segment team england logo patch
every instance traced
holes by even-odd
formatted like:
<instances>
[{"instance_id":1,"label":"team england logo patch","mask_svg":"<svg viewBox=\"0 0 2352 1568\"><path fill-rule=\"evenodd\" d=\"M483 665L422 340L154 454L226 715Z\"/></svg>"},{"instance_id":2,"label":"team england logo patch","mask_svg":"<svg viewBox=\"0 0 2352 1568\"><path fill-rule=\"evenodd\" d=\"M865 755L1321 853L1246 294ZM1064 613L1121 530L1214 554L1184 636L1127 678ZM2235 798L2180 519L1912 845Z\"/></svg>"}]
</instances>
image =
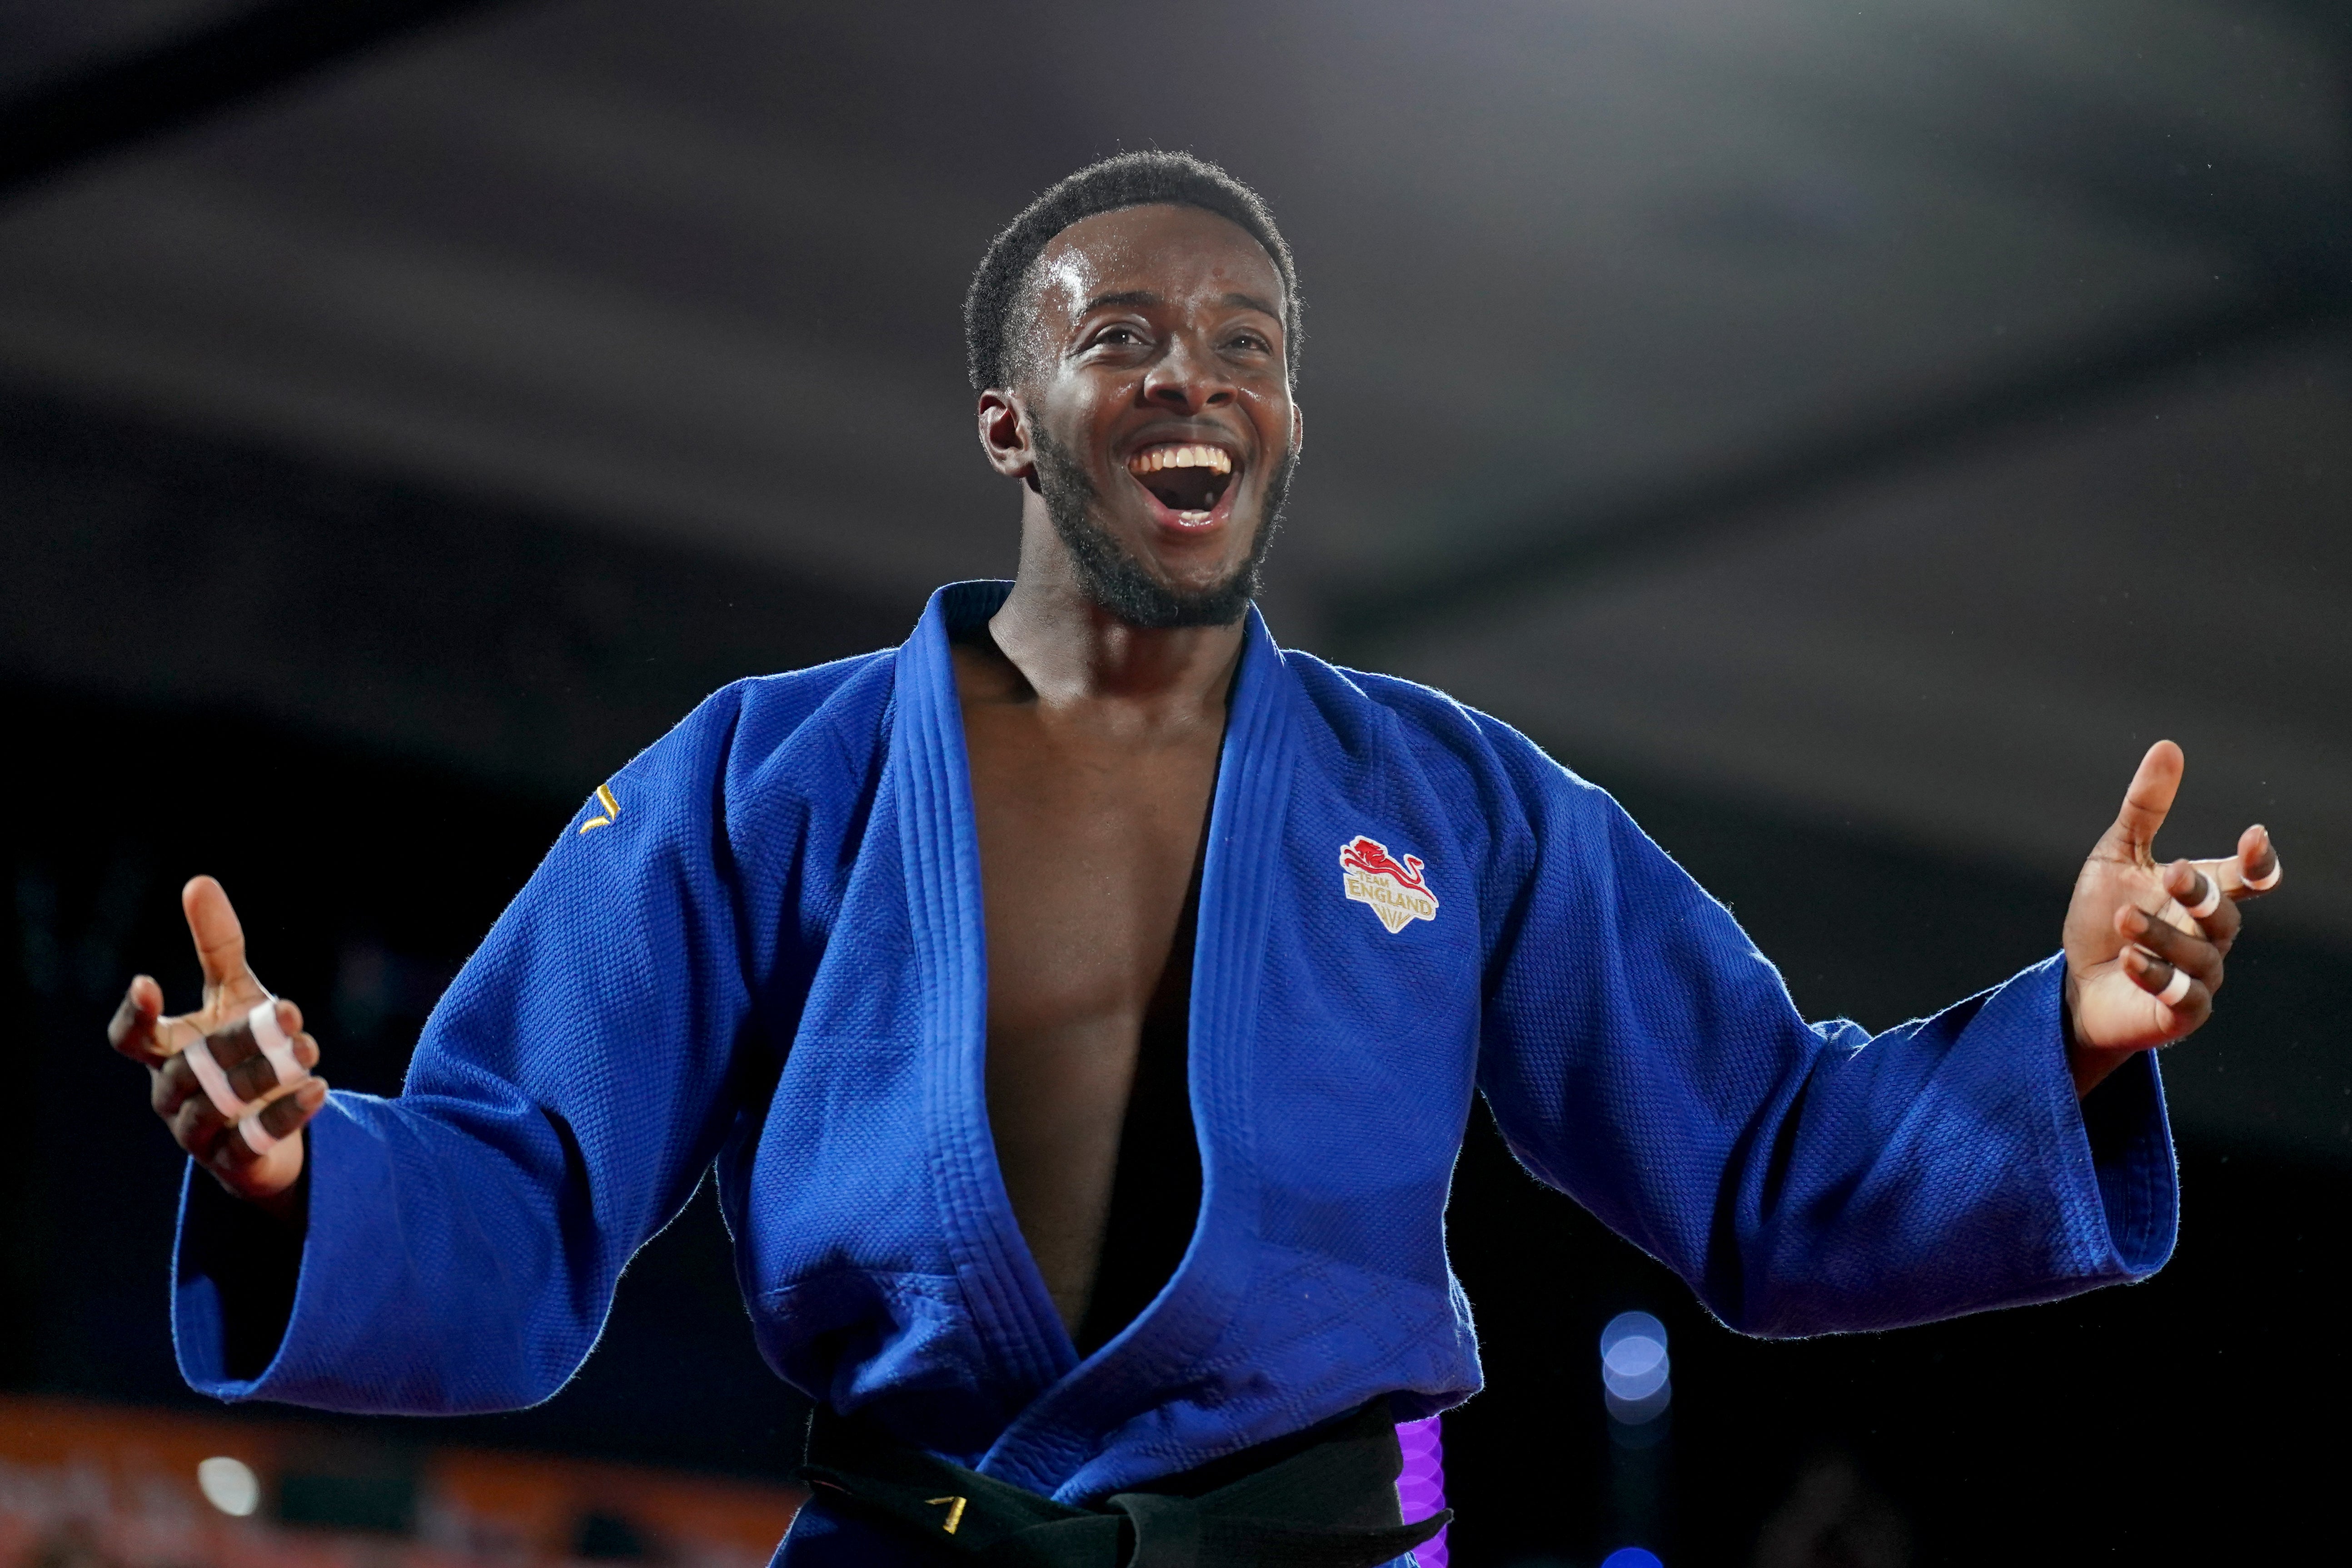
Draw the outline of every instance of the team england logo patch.
<instances>
[{"instance_id":1,"label":"team england logo patch","mask_svg":"<svg viewBox=\"0 0 2352 1568\"><path fill-rule=\"evenodd\" d=\"M1407 854L1400 863L1381 843L1360 835L1342 846L1339 854L1347 899L1366 903L1391 935L1400 931L1412 920L1433 921L1439 903L1423 877L1424 861Z\"/></svg>"}]
</instances>

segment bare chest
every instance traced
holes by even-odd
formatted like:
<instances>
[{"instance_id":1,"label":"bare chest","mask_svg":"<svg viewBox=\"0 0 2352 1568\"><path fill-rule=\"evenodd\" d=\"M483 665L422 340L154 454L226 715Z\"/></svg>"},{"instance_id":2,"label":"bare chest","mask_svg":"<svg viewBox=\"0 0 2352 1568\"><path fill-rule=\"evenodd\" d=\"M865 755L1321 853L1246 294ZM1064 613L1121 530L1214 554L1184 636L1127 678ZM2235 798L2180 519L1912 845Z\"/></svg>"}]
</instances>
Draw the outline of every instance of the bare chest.
<instances>
[{"instance_id":1,"label":"bare chest","mask_svg":"<svg viewBox=\"0 0 2352 1568\"><path fill-rule=\"evenodd\" d=\"M1031 708L974 703L966 707L966 731L982 866L988 984L987 1097L992 1134L1013 1210L1066 1324L1076 1331L1093 1293L1127 1116L1147 1029L1156 1029L1181 1063L1191 943L1178 941L1205 831L1221 736L1211 724L1171 736L1107 735L1040 722Z\"/></svg>"},{"instance_id":2,"label":"bare chest","mask_svg":"<svg viewBox=\"0 0 2352 1568\"><path fill-rule=\"evenodd\" d=\"M968 728L988 942L992 1033L1028 1034L1108 1015L1139 1017L1160 983L1202 841L1216 764L1217 737L1212 732L1169 744L1066 736L1020 720L982 718Z\"/></svg>"}]
</instances>

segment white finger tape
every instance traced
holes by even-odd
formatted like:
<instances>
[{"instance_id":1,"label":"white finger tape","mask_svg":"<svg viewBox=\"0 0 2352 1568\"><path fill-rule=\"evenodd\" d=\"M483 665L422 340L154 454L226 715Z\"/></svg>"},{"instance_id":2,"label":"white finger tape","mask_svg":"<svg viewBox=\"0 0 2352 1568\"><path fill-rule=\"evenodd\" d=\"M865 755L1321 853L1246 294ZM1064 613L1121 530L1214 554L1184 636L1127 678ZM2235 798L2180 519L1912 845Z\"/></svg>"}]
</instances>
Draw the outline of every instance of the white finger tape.
<instances>
[{"instance_id":1,"label":"white finger tape","mask_svg":"<svg viewBox=\"0 0 2352 1568\"><path fill-rule=\"evenodd\" d=\"M275 1011L276 1000L272 997L257 1005L248 1012L247 1021L257 1046L274 1068L276 1083L280 1086L297 1081L305 1075L294 1056L292 1041L280 1026Z\"/></svg>"},{"instance_id":2,"label":"white finger tape","mask_svg":"<svg viewBox=\"0 0 2352 1568\"><path fill-rule=\"evenodd\" d=\"M2250 889L2260 892L2268 890L2279 882L2283 866L2274 860L2272 869L2260 879L2250 876L2244 879L2244 886Z\"/></svg>"},{"instance_id":3,"label":"white finger tape","mask_svg":"<svg viewBox=\"0 0 2352 1568\"><path fill-rule=\"evenodd\" d=\"M2188 914L2200 921L2208 918L2219 909L2222 895L2218 876L2205 875L2206 895L2200 902L2188 910Z\"/></svg>"},{"instance_id":4,"label":"white finger tape","mask_svg":"<svg viewBox=\"0 0 2352 1568\"><path fill-rule=\"evenodd\" d=\"M251 1108L236 1097L229 1086L225 1074L211 1053L207 1039L199 1033L183 1053L207 1097L225 1120L236 1122L248 1114Z\"/></svg>"},{"instance_id":5,"label":"white finger tape","mask_svg":"<svg viewBox=\"0 0 2352 1568\"><path fill-rule=\"evenodd\" d=\"M2189 993L2190 979L2184 970L2175 966L2170 980L2159 995L2159 999L2168 1006L2178 1007Z\"/></svg>"},{"instance_id":6,"label":"white finger tape","mask_svg":"<svg viewBox=\"0 0 2352 1568\"><path fill-rule=\"evenodd\" d=\"M240 1132L247 1145L257 1156L265 1155L277 1146L281 1140L266 1131L261 1124L261 1111L257 1110L239 1120L238 1126Z\"/></svg>"}]
</instances>

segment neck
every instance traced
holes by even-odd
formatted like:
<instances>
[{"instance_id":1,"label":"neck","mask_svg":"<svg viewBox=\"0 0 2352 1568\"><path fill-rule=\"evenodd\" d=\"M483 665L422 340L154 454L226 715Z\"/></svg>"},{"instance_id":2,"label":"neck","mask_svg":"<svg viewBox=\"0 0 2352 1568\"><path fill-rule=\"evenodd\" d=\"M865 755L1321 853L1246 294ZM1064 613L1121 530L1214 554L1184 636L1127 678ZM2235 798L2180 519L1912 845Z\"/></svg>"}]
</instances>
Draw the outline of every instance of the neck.
<instances>
[{"instance_id":1,"label":"neck","mask_svg":"<svg viewBox=\"0 0 2352 1568\"><path fill-rule=\"evenodd\" d=\"M1087 596L1080 574L1046 518L1024 518L1020 562L1013 591L988 624L996 647L1047 706L1110 701L1177 710L1223 703L1238 663L1247 617L1227 626L1140 629L1110 615ZM1042 506L1033 494L1026 500L1042 514Z\"/></svg>"}]
</instances>

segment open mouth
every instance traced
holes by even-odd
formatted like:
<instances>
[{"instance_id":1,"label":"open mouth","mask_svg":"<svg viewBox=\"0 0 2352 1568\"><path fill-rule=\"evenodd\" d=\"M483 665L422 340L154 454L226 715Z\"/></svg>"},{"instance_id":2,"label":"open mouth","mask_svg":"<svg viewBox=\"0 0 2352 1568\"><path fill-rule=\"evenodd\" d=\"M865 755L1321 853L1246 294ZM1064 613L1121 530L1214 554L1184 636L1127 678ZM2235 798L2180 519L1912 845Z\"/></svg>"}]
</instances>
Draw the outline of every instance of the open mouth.
<instances>
[{"instance_id":1,"label":"open mouth","mask_svg":"<svg viewBox=\"0 0 2352 1568\"><path fill-rule=\"evenodd\" d=\"M1129 472L1157 500L1177 517L1179 522L1196 527L1207 523L1234 478L1236 467L1231 455L1220 447L1202 444L1164 444L1139 450L1128 460Z\"/></svg>"}]
</instances>

